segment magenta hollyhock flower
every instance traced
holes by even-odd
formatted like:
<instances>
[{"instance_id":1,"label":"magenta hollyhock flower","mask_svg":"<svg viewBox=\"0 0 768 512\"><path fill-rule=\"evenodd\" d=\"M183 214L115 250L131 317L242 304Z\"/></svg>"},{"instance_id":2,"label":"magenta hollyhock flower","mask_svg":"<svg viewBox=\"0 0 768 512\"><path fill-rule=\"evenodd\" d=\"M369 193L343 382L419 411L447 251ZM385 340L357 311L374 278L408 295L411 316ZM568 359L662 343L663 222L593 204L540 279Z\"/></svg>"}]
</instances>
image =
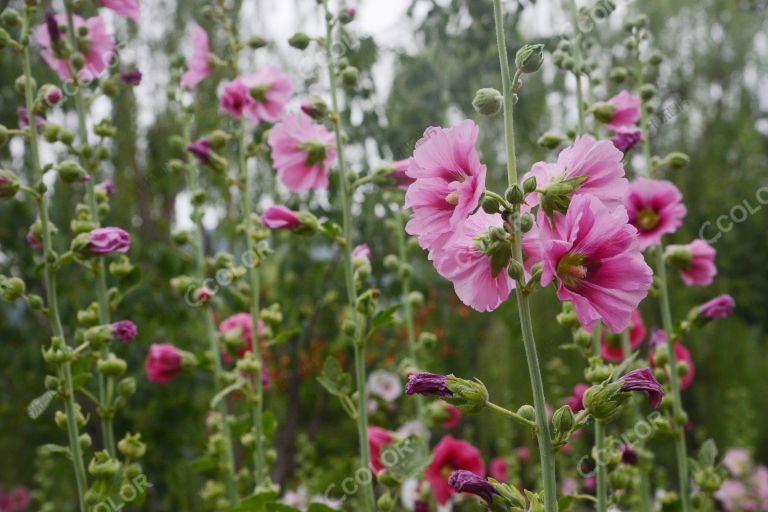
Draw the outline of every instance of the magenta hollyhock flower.
<instances>
[{"instance_id":1,"label":"magenta hollyhock flower","mask_svg":"<svg viewBox=\"0 0 768 512\"><path fill-rule=\"evenodd\" d=\"M619 379L623 384L621 389L623 392L634 391L641 391L645 393L652 408L655 409L659 406L664 395L661 385L654 376L650 368L643 368L630 371Z\"/></svg>"},{"instance_id":2,"label":"magenta hollyhock flower","mask_svg":"<svg viewBox=\"0 0 768 512\"><path fill-rule=\"evenodd\" d=\"M253 325L251 313L242 312L231 315L220 323L218 332L225 333L239 328L242 344L238 351L238 356L242 357L247 353L253 351ZM259 318L258 323L258 333L259 337L263 333L264 327L263 321ZM223 358L230 362L231 356L227 353L223 353Z\"/></svg>"},{"instance_id":3,"label":"magenta hollyhock flower","mask_svg":"<svg viewBox=\"0 0 768 512\"><path fill-rule=\"evenodd\" d=\"M498 481L503 483L508 481L509 477L509 465L507 461L504 457L494 457L490 462L490 473L491 477Z\"/></svg>"},{"instance_id":4,"label":"magenta hollyhock flower","mask_svg":"<svg viewBox=\"0 0 768 512\"><path fill-rule=\"evenodd\" d=\"M631 150L635 146L642 141L642 129L635 127L621 127L616 130L615 134L611 137L611 141L618 150L625 154Z\"/></svg>"},{"instance_id":5,"label":"magenta hollyhock flower","mask_svg":"<svg viewBox=\"0 0 768 512\"><path fill-rule=\"evenodd\" d=\"M699 313L708 319L721 319L730 316L735 306L735 300L729 294L722 294L706 302L699 307Z\"/></svg>"},{"instance_id":6,"label":"magenta hollyhock flower","mask_svg":"<svg viewBox=\"0 0 768 512\"><path fill-rule=\"evenodd\" d=\"M682 203L682 195L674 184L665 180L638 179L630 183L625 199L625 203L630 223L637 228L640 247L641 251L653 245L659 245L664 234L674 233L681 224L687 212L686 208Z\"/></svg>"},{"instance_id":7,"label":"magenta hollyhock flower","mask_svg":"<svg viewBox=\"0 0 768 512\"><path fill-rule=\"evenodd\" d=\"M83 20L80 16L74 15L74 30L79 30L84 26L87 30L88 49L83 52L85 59L85 66L78 72L78 76L85 81L93 80L106 70L112 57L115 47L114 40L107 34L104 20L97 16ZM64 26L68 23L65 15L56 15L37 28L35 32L35 37L39 44L43 47L42 56L48 65L58 74L62 81L66 81L72 78L70 71L71 63L68 58L58 58L53 47L56 38L60 36L58 26Z\"/></svg>"},{"instance_id":8,"label":"magenta hollyhock flower","mask_svg":"<svg viewBox=\"0 0 768 512\"><path fill-rule=\"evenodd\" d=\"M587 134L577 138L572 145L562 150L559 154L556 163L539 162L533 165L530 171L524 175L523 180L532 176L536 178L538 189L563 183L583 181L581 184L575 183L576 190L572 194L590 194L598 198L610 209L622 204L627 186L624 167L622 163L623 155L609 140L596 140ZM532 207L540 203L540 193L532 193L527 198L527 204Z\"/></svg>"},{"instance_id":9,"label":"magenta hollyhock flower","mask_svg":"<svg viewBox=\"0 0 768 512\"><path fill-rule=\"evenodd\" d=\"M140 7L137 0L99 0L99 3L104 7L112 10L119 15L130 19L136 23L138 23L140 18Z\"/></svg>"},{"instance_id":10,"label":"magenta hollyhock flower","mask_svg":"<svg viewBox=\"0 0 768 512\"><path fill-rule=\"evenodd\" d=\"M243 114L246 108L253 104L256 101L250 96L249 89L247 85L242 78L238 77L231 81L224 83L221 89L220 96L220 107L235 118L240 118Z\"/></svg>"},{"instance_id":11,"label":"magenta hollyhock flower","mask_svg":"<svg viewBox=\"0 0 768 512\"><path fill-rule=\"evenodd\" d=\"M590 386L584 383L580 383L575 385L570 396L565 399L565 404L569 406L573 412L573 413L577 413L584 409L583 400L584 395L587 390Z\"/></svg>"},{"instance_id":12,"label":"magenta hollyhock flower","mask_svg":"<svg viewBox=\"0 0 768 512\"><path fill-rule=\"evenodd\" d=\"M448 485L455 491L459 493L464 493L473 494L485 500L488 504L492 503L494 495L498 493L493 485L483 478L470 471L464 470L457 470L452 473L448 480Z\"/></svg>"},{"instance_id":13,"label":"magenta hollyhock flower","mask_svg":"<svg viewBox=\"0 0 768 512\"><path fill-rule=\"evenodd\" d=\"M262 215L261 218L262 225L270 229L293 229L301 225L301 221L296 213L283 205L275 205L266 209Z\"/></svg>"},{"instance_id":14,"label":"magenta hollyhock flower","mask_svg":"<svg viewBox=\"0 0 768 512\"><path fill-rule=\"evenodd\" d=\"M192 50L190 55L187 59L187 71L181 76L181 84L193 91L200 82L210 75L211 72L209 60L209 41L208 36L205 30L198 26L193 29L191 41Z\"/></svg>"},{"instance_id":15,"label":"magenta hollyhock flower","mask_svg":"<svg viewBox=\"0 0 768 512\"><path fill-rule=\"evenodd\" d=\"M191 143L187 146L187 150L202 164L207 164L210 162L211 150L211 145L210 141L205 138L199 138L199 139Z\"/></svg>"},{"instance_id":16,"label":"magenta hollyhock flower","mask_svg":"<svg viewBox=\"0 0 768 512\"><path fill-rule=\"evenodd\" d=\"M426 372L410 373L405 389L407 395L419 394L427 396L452 396L453 394L446 385L447 377L443 375Z\"/></svg>"},{"instance_id":17,"label":"magenta hollyhock flower","mask_svg":"<svg viewBox=\"0 0 768 512\"><path fill-rule=\"evenodd\" d=\"M43 248L43 244L42 240L38 238L38 235L34 231L34 230L30 228L27 233L25 238L30 247L36 250L39 250Z\"/></svg>"},{"instance_id":18,"label":"magenta hollyhock flower","mask_svg":"<svg viewBox=\"0 0 768 512\"><path fill-rule=\"evenodd\" d=\"M381 453L383 449L394 441L394 437L391 431L375 426L368 426L368 439L370 454L370 462L371 470L376 474L380 473L385 468L381 461Z\"/></svg>"},{"instance_id":19,"label":"magenta hollyhock flower","mask_svg":"<svg viewBox=\"0 0 768 512\"><path fill-rule=\"evenodd\" d=\"M21 486L13 488L7 496L8 505L7 512L20 512L27 509L31 502L31 495L29 491L26 487Z\"/></svg>"},{"instance_id":20,"label":"magenta hollyhock flower","mask_svg":"<svg viewBox=\"0 0 768 512\"><path fill-rule=\"evenodd\" d=\"M518 459L522 464L526 464L530 458L530 450L526 447L519 447L516 451L516 455ZM577 431L573 433L575 434L582 431Z\"/></svg>"},{"instance_id":21,"label":"magenta hollyhock flower","mask_svg":"<svg viewBox=\"0 0 768 512\"><path fill-rule=\"evenodd\" d=\"M418 141L406 175L415 180L407 189L404 206L413 210L412 216L405 228L409 234L417 236L422 248L433 249L442 247L461 227L472 211L477 207L485 188L486 166L481 163L475 146L479 135L479 128L473 121L465 120L458 126L451 128L428 127L422 138Z\"/></svg>"},{"instance_id":22,"label":"magenta hollyhock flower","mask_svg":"<svg viewBox=\"0 0 768 512\"><path fill-rule=\"evenodd\" d=\"M134 339L137 335L137 327L131 320L123 320L111 324L112 332L114 337L126 344Z\"/></svg>"},{"instance_id":23,"label":"magenta hollyhock flower","mask_svg":"<svg viewBox=\"0 0 768 512\"><path fill-rule=\"evenodd\" d=\"M646 296L652 280L652 271L643 258L637 243L637 232L627 221L627 212L620 206L611 211L595 197L588 195L578 195L572 199L566 214L555 213L551 223L543 211L539 211L540 238L544 261L541 283L544 287L556 279L558 299L572 301L575 312L581 324L588 326L601 319L613 332L619 332L628 326L631 313Z\"/></svg>"},{"instance_id":24,"label":"magenta hollyhock flower","mask_svg":"<svg viewBox=\"0 0 768 512\"><path fill-rule=\"evenodd\" d=\"M415 182L415 179L410 177L407 173L410 163L410 158L397 161L392 164L394 169L390 176L394 180L397 187L403 190L407 190L410 185Z\"/></svg>"},{"instance_id":25,"label":"magenta hollyhock flower","mask_svg":"<svg viewBox=\"0 0 768 512\"><path fill-rule=\"evenodd\" d=\"M371 251L367 244L359 244L352 250L351 255L353 259L358 258L364 259L370 262L371 260Z\"/></svg>"},{"instance_id":26,"label":"magenta hollyhock flower","mask_svg":"<svg viewBox=\"0 0 768 512\"><path fill-rule=\"evenodd\" d=\"M452 429L457 426L460 421L462 414L460 410L455 406L448 403L444 403L445 409L448 414L448 418L442 424L443 427L447 429Z\"/></svg>"},{"instance_id":27,"label":"magenta hollyhock flower","mask_svg":"<svg viewBox=\"0 0 768 512\"><path fill-rule=\"evenodd\" d=\"M129 85L134 86L139 86L141 82L143 75L139 69L134 69L129 71L120 73L120 77L123 82Z\"/></svg>"},{"instance_id":28,"label":"magenta hollyhock flower","mask_svg":"<svg viewBox=\"0 0 768 512\"><path fill-rule=\"evenodd\" d=\"M154 383L159 384L166 384L175 378L182 370L182 354L177 348L170 344L164 343L152 344L145 362L145 369L149 380Z\"/></svg>"},{"instance_id":29,"label":"magenta hollyhock flower","mask_svg":"<svg viewBox=\"0 0 768 512\"><path fill-rule=\"evenodd\" d=\"M433 249L429 256L439 274L452 282L457 295L464 304L478 311L492 311L507 299L515 284L506 271L506 265L495 266L491 254L495 251L504 249L508 245L491 243L493 232L502 232L502 220L500 216L479 211L464 221L456 236L438 249ZM418 180L409 190L428 180Z\"/></svg>"},{"instance_id":30,"label":"magenta hollyhock flower","mask_svg":"<svg viewBox=\"0 0 768 512\"><path fill-rule=\"evenodd\" d=\"M116 227L104 227L102 228L97 228L91 231L88 236L89 243L87 249L90 253L98 255L103 255L115 252L120 253L126 253L130 248L131 242L130 235L125 231Z\"/></svg>"},{"instance_id":31,"label":"magenta hollyhock flower","mask_svg":"<svg viewBox=\"0 0 768 512\"><path fill-rule=\"evenodd\" d=\"M299 193L312 189L319 190L327 189L329 171L336 159L335 136L323 126L312 122L310 118L303 114L288 114L270 130L268 141L272 151L273 162L276 169L278 178L289 191Z\"/></svg>"},{"instance_id":32,"label":"magenta hollyhock flower","mask_svg":"<svg viewBox=\"0 0 768 512\"><path fill-rule=\"evenodd\" d=\"M678 271L681 278L687 286L707 286L712 283L717 273L715 262L716 251L713 247L703 240L698 239L684 246L674 245L667 246L665 253L671 253L681 251L688 252L691 256L690 261L683 265L678 267Z\"/></svg>"},{"instance_id":33,"label":"magenta hollyhock flower","mask_svg":"<svg viewBox=\"0 0 768 512\"><path fill-rule=\"evenodd\" d=\"M608 103L614 107L614 111L610 122L606 124L606 128L612 131L617 131L623 127L634 126L640 118L640 106L641 102L639 97L632 94L623 89L619 94L609 99Z\"/></svg>"},{"instance_id":34,"label":"magenta hollyhock flower","mask_svg":"<svg viewBox=\"0 0 768 512\"><path fill-rule=\"evenodd\" d=\"M254 74L244 77L243 81L249 89L250 97L254 100L246 106L246 114L256 125L260 122L274 123L278 121L283 113L285 105L293 93L293 88L290 78L274 67L269 66L259 70Z\"/></svg>"},{"instance_id":35,"label":"magenta hollyhock flower","mask_svg":"<svg viewBox=\"0 0 768 512\"><path fill-rule=\"evenodd\" d=\"M485 475L485 465L479 450L465 441L457 440L450 435L445 435L433 450L433 459L425 471L425 477L429 483L436 501L441 505L445 505L455 492L447 480L447 474L452 470L467 470L479 476Z\"/></svg>"},{"instance_id":36,"label":"magenta hollyhock flower","mask_svg":"<svg viewBox=\"0 0 768 512\"><path fill-rule=\"evenodd\" d=\"M623 351L621 345L621 334L610 332L604 329L602 333L601 341L601 357L605 360L611 362L621 362L624 358ZM634 310L630 316L629 336L630 346L630 351L636 350L642 343L646 334L646 330L639 310Z\"/></svg>"}]
</instances>

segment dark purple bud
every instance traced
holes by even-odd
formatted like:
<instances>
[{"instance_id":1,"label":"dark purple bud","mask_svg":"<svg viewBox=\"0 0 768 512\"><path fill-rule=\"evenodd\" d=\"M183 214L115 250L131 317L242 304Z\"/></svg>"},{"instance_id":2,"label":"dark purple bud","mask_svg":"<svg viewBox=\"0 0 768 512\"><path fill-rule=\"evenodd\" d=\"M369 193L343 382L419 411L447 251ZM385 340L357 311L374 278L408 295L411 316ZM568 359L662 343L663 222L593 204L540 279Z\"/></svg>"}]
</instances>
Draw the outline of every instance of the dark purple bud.
<instances>
[{"instance_id":1,"label":"dark purple bud","mask_svg":"<svg viewBox=\"0 0 768 512\"><path fill-rule=\"evenodd\" d=\"M47 29L51 42L58 42L61 38L61 34L58 23L54 14L49 12L45 16L45 21Z\"/></svg>"},{"instance_id":2,"label":"dark purple bud","mask_svg":"<svg viewBox=\"0 0 768 512\"><path fill-rule=\"evenodd\" d=\"M493 501L493 497L497 492L493 485L486 480L471 472L466 470L457 470L452 473L448 480L448 484L455 490L460 493L468 493L473 494L482 498L490 505Z\"/></svg>"},{"instance_id":3,"label":"dark purple bud","mask_svg":"<svg viewBox=\"0 0 768 512\"><path fill-rule=\"evenodd\" d=\"M707 319L721 319L730 316L735 306L735 301L730 295L724 294L716 297L703 304L699 308L699 313Z\"/></svg>"},{"instance_id":4,"label":"dark purple bud","mask_svg":"<svg viewBox=\"0 0 768 512\"><path fill-rule=\"evenodd\" d=\"M137 335L137 327L132 321L124 320L111 324L113 336L118 340L127 343L133 340Z\"/></svg>"},{"instance_id":5,"label":"dark purple bud","mask_svg":"<svg viewBox=\"0 0 768 512\"><path fill-rule=\"evenodd\" d=\"M427 396L437 396L444 397L453 395L446 385L447 377L443 375L435 374L427 372L420 372L409 375L405 390L407 395L419 394Z\"/></svg>"},{"instance_id":6,"label":"dark purple bud","mask_svg":"<svg viewBox=\"0 0 768 512\"><path fill-rule=\"evenodd\" d=\"M629 128L620 128L611 139L614 146L623 153L627 153L629 151L642 140L642 131L638 128L633 127Z\"/></svg>"},{"instance_id":7,"label":"dark purple bud","mask_svg":"<svg viewBox=\"0 0 768 512\"><path fill-rule=\"evenodd\" d=\"M23 107L19 107L17 110L18 124L20 129L24 129L29 127L29 117L27 109ZM39 115L35 116L36 125L39 131L42 126L45 122L44 118Z\"/></svg>"},{"instance_id":8,"label":"dark purple bud","mask_svg":"<svg viewBox=\"0 0 768 512\"><path fill-rule=\"evenodd\" d=\"M659 405L664 395L664 393L660 384L653 375L652 371L648 368L644 368L631 371L625 375L620 379L623 384L621 391L625 392L635 390L644 392L648 398L651 408L656 409Z\"/></svg>"},{"instance_id":9,"label":"dark purple bud","mask_svg":"<svg viewBox=\"0 0 768 512\"><path fill-rule=\"evenodd\" d=\"M198 160L201 164L207 164L210 162L211 152L211 142L204 138L201 138L196 141L188 145L187 148Z\"/></svg>"},{"instance_id":10,"label":"dark purple bud","mask_svg":"<svg viewBox=\"0 0 768 512\"><path fill-rule=\"evenodd\" d=\"M142 73L137 69L129 71L120 73L120 77L122 81L132 86L136 86L140 85L142 78Z\"/></svg>"},{"instance_id":11,"label":"dark purple bud","mask_svg":"<svg viewBox=\"0 0 768 512\"><path fill-rule=\"evenodd\" d=\"M426 501L416 500L414 504L414 512L429 512L429 505Z\"/></svg>"},{"instance_id":12,"label":"dark purple bud","mask_svg":"<svg viewBox=\"0 0 768 512\"><path fill-rule=\"evenodd\" d=\"M631 465L637 465L639 458L637 451L630 446L625 444L621 445L621 460L624 464Z\"/></svg>"}]
</instances>

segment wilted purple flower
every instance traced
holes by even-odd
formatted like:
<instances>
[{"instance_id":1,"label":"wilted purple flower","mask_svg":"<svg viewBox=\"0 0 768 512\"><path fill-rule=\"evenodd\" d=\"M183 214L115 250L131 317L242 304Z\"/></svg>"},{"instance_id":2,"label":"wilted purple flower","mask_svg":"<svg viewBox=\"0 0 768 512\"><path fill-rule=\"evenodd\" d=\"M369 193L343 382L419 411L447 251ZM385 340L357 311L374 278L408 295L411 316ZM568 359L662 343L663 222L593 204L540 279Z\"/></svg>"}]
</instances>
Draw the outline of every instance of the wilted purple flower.
<instances>
[{"instance_id":1,"label":"wilted purple flower","mask_svg":"<svg viewBox=\"0 0 768 512\"><path fill-rule=\"evenodd\" d=\"M719 319L729 317L735 306L735 300L729 294L722 294L706 302L699 307L699 313L708 319Z\"/></svg>"},{"instance_id":2,"label":"wilted purple flower","mask_svg":"<svg viewBox=\"0 0 768 512\"><path fill-rule=\"evenodd\" d=\"M664 393L660 384L653 375L652 371L648 368L644 368L631 371L625 375L620 379L623 383L621 390L624 392L636 390L644 392L648 398L651 406L654 409L658 407L664 395Z\"/></svg>"},{"instance_id":3,"label":"wilted purple flower","mask_svg":"<svg viewBox=\"0 0 768 512\"><path fill-rule=\"evenodd\" d=\"M210 162L211 152L211 145L210 141L204 138L201 138L196 141L188 145L187 148L198 160L201 164L207 164Z\"/></svg>"},{"instance_id":4,"label":"wilted purple flower","mask_svg":"<svg viewBox=\"0 0 768 512\"><path fill-rule=\"evenodd\" d=\"M616 148L623 153L626 153L642 140L642 130L634 126L632 127L619 128L611 139L611 141Z\"/></svg>"},{"instance_id":5,"label":"wilted purple flower","mask_svg":"<svg viewBox=\"0 0 768 512\"><path fill-rule=\"evenodd\" d=\"M621 461L625 464L631 465L635 465L639 462L639 457L637 451L630 446L626 444L621 444Z\"/></svg>"},{"instance_id":6,"label":"wilted purple flower","mask_svg":"<svg viewBox=\"0 0 768 512\"><path fill-rule=\"evenodd\" d=\"M124 343L127 343L134 339L137 335L137 327L131 320L123 320L111 324L113 336Z\"/></svg>"},{"instance_id":7,"label":"wilted purple flower","mask_svg":"<svg viewBox=\"0 0 768 512\"><path fill-rule=\"evenodd\" d=\"M90 232L88 236L89 243L88 246L88 251L93 254L102 255L114 252L124 253L128 251L131 243L130 236L126 231L116 227L105 227L95 229Z\"/></svg>"},{"instance_id":8,"label":"wilted purple flower","mask_svg":"<svg viewBox=\"0 0 768 512\"><path fill-rule=\"evenodd\" d=\"M407 395L419 394L427 396L452 396L453 394L446 385L447 377L443 375L435 374L427 372L419 372L408 375L408 382L405 389Z\"/></svg>"},{"instance_id":9,"label":"wilted purple flower","mask_svg":"<svg viewBox=\"0 0 768 512\"><path fill-rule=\"evenodd\" d=\"M120 73L120 77L122 81L132 86L136 86L140 85L142 78L142 73L137 69L129 71Z\"/></svg>"},{"instance_id":10,"label":"wilted purple flower","mask_svg":"<svg viewBox=\"0 0 768 512\"><path fill-rule=\"evenodd\" d=\"M482 498L489 504L493 502L493 497L497 492L493 485L486 480L471 472L466 470L457 470L452 473L448 480L448 484L456 491L462 493L468 493L473 494Z\"/></svg>"},{"instance_id":11,"label":"wilted purple flower","mask_svg":"<svg viewBox=\"0 0 768 512\"><path fill-rule=\"evenodd\" d=\"M113 195L115 191L115 187L113 183L110 181L104 181L95 186L101 189L109 196Z\"/></svg>"},{"instance_id":12,"label":"wilted purple flower","mask_svg":"<svg viewBox=\"0 0 768 512\"><path fill-rule=\"evenodd\" d=\"M59 26L56 17L53 13L48 12L45 16L45 22L48 34L51 42L58 42L61 38L61 34Z\"/></svg>"}]
</instances>

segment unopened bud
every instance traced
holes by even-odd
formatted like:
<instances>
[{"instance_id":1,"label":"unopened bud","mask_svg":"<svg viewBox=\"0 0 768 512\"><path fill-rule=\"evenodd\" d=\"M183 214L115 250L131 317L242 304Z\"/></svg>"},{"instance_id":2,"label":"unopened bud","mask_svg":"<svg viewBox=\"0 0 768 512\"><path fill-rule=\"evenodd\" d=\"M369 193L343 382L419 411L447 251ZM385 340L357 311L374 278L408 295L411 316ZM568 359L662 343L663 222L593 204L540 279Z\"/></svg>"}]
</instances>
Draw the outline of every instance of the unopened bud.
<instances>
[{"instance_id":1,"label":"unopened bud","mask_svg":"<svg viewBox=\"0 0 768 512\"><path fill-rule=\"evenodd\" d=\"M678 170L688 166L690 162L690 159L687 154L680 152L672 152L665 157L664 161L670 168L674 170Z\"/></svg>"},{"instance_id":2,"label":"unopened bud","mask_svg":"<svg viewBox=\"0 0 768 512\"><path fill-rule=\"evenodd\" d=\"M308 47L311 40L305 33L297 32L288 40L289 45L300 50L304 50Z\"/></svg>"},{"instance_id":3,"label":"unopened bud","mask_svg":"<svg viewBox=\"0 0 768 512\"><path fill-rule=\"evenodd\" d=\"M0 281L0 297L7 301L12 302L22 297L26 290L25 284L23 280L17 277L10 278Z\"/></svg>"},{"instance_id":4,"label":"unopened bud","mask_svg":"<svg viewBox=\"0 0 768 512\"><path fill-rule=\"evenodd\" d=\"M497 90L493 88L482 88L477 91L472 102L474 109L479 113L486 116L492 116L498 113L501 109L503 105L503 95Z\"/></svg>"},{"instance_id":5,"label":"unopened bud","mask_svg":"<svg viewBox=\"0 0 768 512\"><path fill-rule=\"evenodd\" d=\"M607 123L612 121L615 108L613 105L607 102L598 102L593 105L590 110L594 115L596 119L602 122Z\"/></svg>"},{"instance_id":6,"label":"unopened bud","mask_svg":"<svg viewBox=\"0 0 768 512\"><path fill-rule=\"evenodd\" d=\"M543 62L543 44L526 44L516 53L515 62L517 69L523 73L534 73L539 70Z\"/></svg>"}]
</instances>

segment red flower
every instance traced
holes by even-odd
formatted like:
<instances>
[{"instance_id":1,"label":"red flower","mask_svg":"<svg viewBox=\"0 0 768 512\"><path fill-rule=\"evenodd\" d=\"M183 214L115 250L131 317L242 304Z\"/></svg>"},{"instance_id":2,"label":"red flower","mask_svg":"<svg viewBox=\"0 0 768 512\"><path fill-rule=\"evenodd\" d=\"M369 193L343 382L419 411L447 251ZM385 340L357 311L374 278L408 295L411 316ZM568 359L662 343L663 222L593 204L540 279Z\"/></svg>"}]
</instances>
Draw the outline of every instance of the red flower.
<instances>
[{"instance_id":1,"label":"red flower","mask_svg":"<svg viewBox=\"0 0 768 512\"><path fill-rule=\"evenodd\" d=\"M454 470L463 469L472 472L481 477L485 475L485 465L478 449L474 447L465 441L457 440L450 435L445 435L433 450L434 456L432 461L425 471L425 475L431 487L434 496L439 504L444 505L455 492L448 483L448 478Z\"/></svg>"},{"instance_id":2,"label":"red flower","mask_svg":"<svg viewBox=\"0 0 768 512\"><path fill-rule=\"evenodd\" d=\"M377 474L382 471L384 467L380 460L382 448L392 443L394 439L392 432L377 426L368 426L368 439L371 462L370 463L372 471Z\"/></svg>"}]
</instances>

